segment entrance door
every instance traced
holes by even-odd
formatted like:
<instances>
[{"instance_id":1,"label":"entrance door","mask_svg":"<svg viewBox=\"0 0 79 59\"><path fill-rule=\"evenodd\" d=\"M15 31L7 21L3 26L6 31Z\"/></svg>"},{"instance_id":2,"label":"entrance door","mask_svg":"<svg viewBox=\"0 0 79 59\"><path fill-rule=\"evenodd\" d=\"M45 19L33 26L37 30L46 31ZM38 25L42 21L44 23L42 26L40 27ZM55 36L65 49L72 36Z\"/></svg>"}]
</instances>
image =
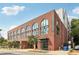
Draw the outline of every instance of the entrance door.
<instances>
[{"instance_id":1,"label":"entrance door","mask_svg":"<svg viewBox=\"0 0 79 59\"><path fill-rule=\"evenodd\" d=\"M41 48L44 50L48 50L48 39L41 39Z\"/></svg>"}]
</instances>

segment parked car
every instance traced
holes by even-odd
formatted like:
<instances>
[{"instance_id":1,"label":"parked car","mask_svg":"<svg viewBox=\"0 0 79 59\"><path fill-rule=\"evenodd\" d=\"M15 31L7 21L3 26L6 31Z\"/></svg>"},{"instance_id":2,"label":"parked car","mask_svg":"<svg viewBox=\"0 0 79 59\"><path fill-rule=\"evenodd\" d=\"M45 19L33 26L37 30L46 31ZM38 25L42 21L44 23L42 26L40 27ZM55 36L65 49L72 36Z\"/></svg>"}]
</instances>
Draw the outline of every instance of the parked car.
<instances>
[{"instance_id":1,"label":"parked car","mask_svg":"<svg viewBox=\"0 0 79 59\"><path fill-rule=\"evenodd\" d=\"M76 45L75 48L75 50L79 50L79 45Z\"/></svg>"},{"instance_id":2,"label":"parked car","mask_svg":"<svg viewBox=\"0 0 79 59\"><path fill-rule=\"evenodd\" d=\"M64 51L68 51L68 43L64 43L63 48Z\"/></svg>"}]
</instances>

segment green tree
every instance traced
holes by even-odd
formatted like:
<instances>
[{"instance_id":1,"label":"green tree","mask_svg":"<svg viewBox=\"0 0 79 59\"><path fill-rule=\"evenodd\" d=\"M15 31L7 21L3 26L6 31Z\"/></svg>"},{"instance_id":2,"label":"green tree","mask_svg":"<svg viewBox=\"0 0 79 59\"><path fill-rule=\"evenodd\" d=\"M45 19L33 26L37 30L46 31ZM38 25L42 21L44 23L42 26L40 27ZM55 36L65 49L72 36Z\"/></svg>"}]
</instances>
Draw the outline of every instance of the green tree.
<instances>
[{"instance_id":1,"label":"green tree","mask_svg":"<svg viewBox=\"0 0 79 59\"><path fill-rule=\"evenodd\" d=\"M8 47L11 48L12 48L13 44L12 42L8 42Z\"/></svg>"},{"instance_id":2,"label":"green tree","mask_svg":"<svg viewBox=\"0 0 79 59\"><path fill-rule=\"evenodd\" d=\"M8 47L11 48L19 48L20 44L18 41L11 41L13 42L8 42Z\"/></svg>"},{"instance_id":3,"label":"green tree","mask_svg":"<svg viewBox=\"0 0 79 59\"><path fill-rule=\"evenodd\" d=\"M3 48L7 48L8 46L8 41L6 40L4 40L2 44Z\"/></svg>"},{"instance_id":4,"label":"green tree","mask_svg":"<svg viewBox=\"0 0 79 59\"><path fill-rule=\"evenodd\" d=\"M36 37L32 35L33 36L28 36L28 43L34 46L33 47L35 50L36 48L36 46L38 41L37 37Z\"/></svg>"},{"instance_id":5,"label":"green tree","mask_svg":"<svg viewBox=\"0 0 79 59\"><path fill-rule=\"evenodd\" d=\"M74 38L74 41L75 45L79 45L79 19L72 19L71 24L71 34Z\"/></svg>"},{"instance_id":6,"label":"green tree","mask_svg":"<svg viewBox=\"0 0 79 59\"><path fill-rule=\"evenodd\" d=\"M1 47L4 41L4 38L2 36L0 39L0 45Z\"/></svg>"},{"instance_id":7,"label":"green tree","mask_svg":"<svg viewBox=\"0 0 79 59\"><path fill-rule=\"evenodd\" d=\"M14 41L12 42L14 47L15 48L19 48L20 44L18 41Z\"/></svg>"},{"instance_id":8,"label":"green tree","mask_svg":"<svg viewBox=\"0 0 79 59\"><path fill-rule=\"evenodd\" d=\"M7 47L8 45L8 41L2 37L0 39L0 45L3 49L3 47Z\"/></svg>"}]
</instances>

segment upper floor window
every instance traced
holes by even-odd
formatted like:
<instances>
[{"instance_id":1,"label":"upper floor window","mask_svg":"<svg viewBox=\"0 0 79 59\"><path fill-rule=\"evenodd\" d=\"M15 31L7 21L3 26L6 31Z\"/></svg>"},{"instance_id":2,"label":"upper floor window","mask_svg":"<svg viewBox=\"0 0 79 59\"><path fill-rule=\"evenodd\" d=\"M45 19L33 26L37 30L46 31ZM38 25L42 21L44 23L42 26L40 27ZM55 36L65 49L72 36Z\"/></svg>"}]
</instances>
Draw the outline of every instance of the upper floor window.
<instances>
[{"instance_id":1,"label":"upper floor window","mask_svg":"<svg viewBox=\"0 0 79 59\"><path fill-rule=\"evenodd\" d=\"M14 35L16 35L16 31L14 31Z\"/></svg>"},{"instance_id":2,"label":"upper floor window","mask_svg":"<svg viewBox=\"0 0 79 59\"><path fill-rule=\"evenodd\" d=\"M9 38L11 36L11 32L9 32L8 35Z\"/></svg>"},{"instance_id":3,"label":"upper floor window","mask_svg":"<svg viewBox=\"0 0 79 59\"><path fill-rule=\"evenodd\" d=\"M29 31L31 30L31 27L30 26L26 26L26 29L24 30Z\"/></svg>"},{"instance_id":4,"label":"upper floor window","mask_svg":"<svg viewBox=\"0 0 79 59\"><path fill-rule=\"evenodd\" d=\"M58 21L56 21L56 34L59 34L60 30Z\"/></svg>"},{"instance_id":5,"label":"upper floor window","mask_svg":"<svg viewBox=\"0 0 79 59\"><path fill-rule=\"evenodd\" d=\"M33 35L38 35L38 23L34 23L36 24L33 24L32 28L33 32Z\"/></svg>"},{"instance_id":6,"label":"upper floor window","mask_svg":"<svg viewBox=\"0 0 79 59\"><path fill-rule=\"evenodd\" d=\"M31 30L30 32L31 28L30 26L26 26L25 30L26 32L26 36L30 36L31 34Z\"/></svg>"},{"instance_id":7,"label":"upper floor window","mask_svg":"<svg viewBox=\"0 0 79 59\"><path fill-rule=\"evenodd\" d=\"M20 30L17 30L17 34L20 34Z\"/></svg>"},{"instance_id":8,"label":"upper floor window","mask_svg":"<svg viewBox=\"0 0 79 59\"><path fill-rule=\"evenodd\" d=\"M24 33L25 32L25 28L22 28L21 31L21 33Z\"/></svg>"},{"instance_id":9,"label":"upper floor window","mask_svg":"<svg viewBox=\"0 0 79 59\"><path fill-rule=\"evenodd\" d=\"M48 32L48 19L44 19L41 23L41 34L47 34Z\"/></svg>"},{"instance_id":10,"label":"upper floor window","mask_svg":"<svg viewBox=\"0 0 79 59\"><path fill-rule=\"evenodd\" d=\"M14 34L14 32L11 32L11 36L15 35Z\"/></svg>"}]
</instances>

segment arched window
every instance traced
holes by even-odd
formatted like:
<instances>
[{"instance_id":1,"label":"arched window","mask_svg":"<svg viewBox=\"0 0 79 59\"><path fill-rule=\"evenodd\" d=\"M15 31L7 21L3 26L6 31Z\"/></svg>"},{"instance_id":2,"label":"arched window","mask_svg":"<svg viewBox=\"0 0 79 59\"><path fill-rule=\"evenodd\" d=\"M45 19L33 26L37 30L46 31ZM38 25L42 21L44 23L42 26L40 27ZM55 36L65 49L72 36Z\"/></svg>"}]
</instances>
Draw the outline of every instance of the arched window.
<instances>
[{"instance_id":1,"label":"arched window","mask_svg":"<svg viewBox=\"0 0 79 59\"><path fill-rule=\"evenodd\" d=\"M30 26L26 26L25 30L26 32L26 36L30 36L31 34L31 30L30 32L31 28Z\"/></svg>"},{"instance_id":2,"label":"arched window","mask_svg":"<svg viewBox=\"0 0 79 59\"><path fill-rule=\"evenodd\" d=\"M41 34L47 34L48 32L48 19L44 19L41 23Z\"/></svg>"},{"instance_id":3,"label":"arched window","mask_svg":"<svg viewBox=\"0 0 79 59\"><path fill-rule=\"evenodd\" d=\"M18 29L16 30L17 36L16 34L17 38L18 39L21 37L22 33L22 29Z\"/></svg>"},{"instance_id":4,"label":"arched window","mask_svg":"<svg viewBox=\"0 0 79 59\"><path fill-rule=\"evenodd\" d=\"M31 29L31 27L30 26L26 26L25 31L30 31Z\"/></svg>"},{"instance_id":5,"label":"arched window","mask_svg":"<svg viewBox=\"0 0 79 59\"><path fill-rule=\"evenodd\" d=\"M33 32L32 34L34 35L38 35L38 23L34 23L36 24L33 24L32 28Z\"/></svg>"}]
</instances>

